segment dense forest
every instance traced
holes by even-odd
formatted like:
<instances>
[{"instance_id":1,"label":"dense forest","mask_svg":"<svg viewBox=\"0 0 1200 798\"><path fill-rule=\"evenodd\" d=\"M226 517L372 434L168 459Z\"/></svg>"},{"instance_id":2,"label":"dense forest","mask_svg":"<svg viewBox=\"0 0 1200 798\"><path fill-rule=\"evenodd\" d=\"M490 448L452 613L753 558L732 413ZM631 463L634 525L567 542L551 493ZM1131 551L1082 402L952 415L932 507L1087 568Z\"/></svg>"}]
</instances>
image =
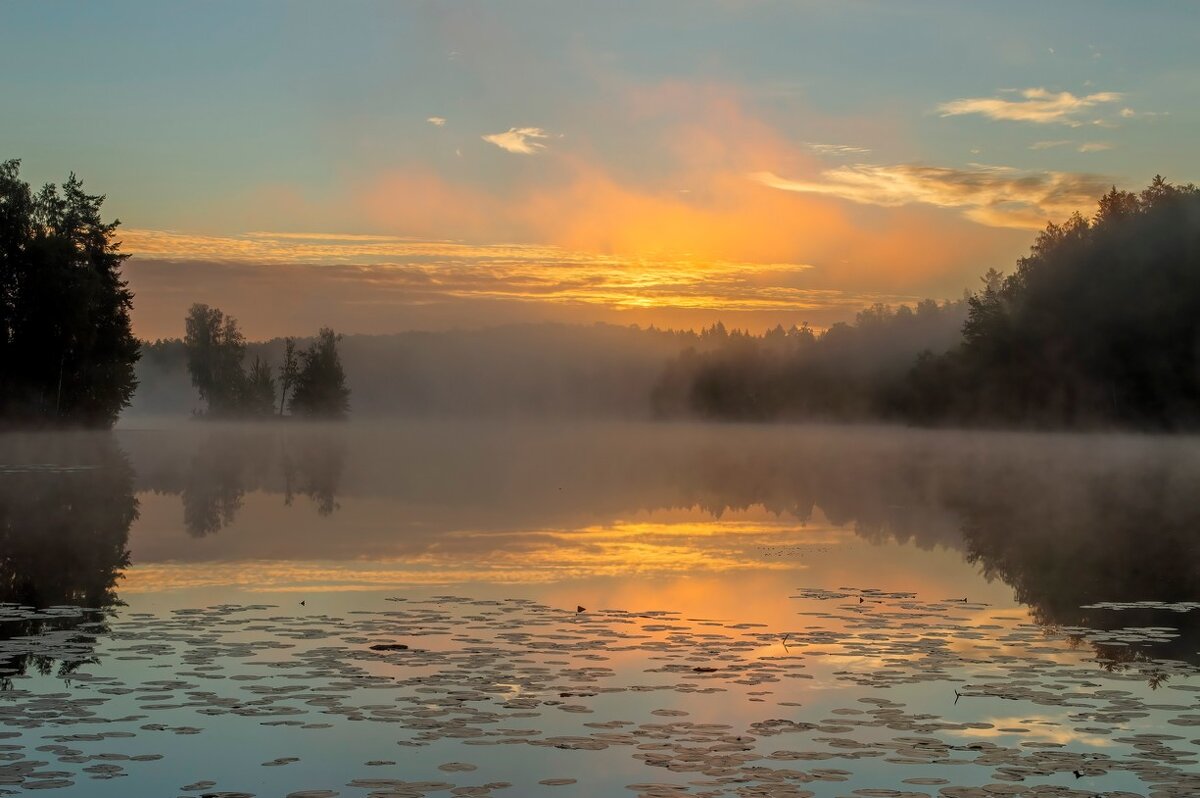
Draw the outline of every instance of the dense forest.
<instances>
[{"instance_id":1,"label":"dense forest","mask_svg":"<svg viewBox=\"0 0 1200 798\"><path fill-rule=\"evenodd\" d=\"M961 344L943 355L923 355L906 377L898 405L904 417L919 422L1084 427L1111 425L1151 429L1196 428L1200 423L1200 190L1193 185L1173 186L1158 176L1142 193L1112 190L1102 198L1092 220L1077 214L1063 224L1049 224L1011 274L987 273L983 289L969 298Z\"/></svg>"},{"instance_id":2,"label":"dense forest","mask_svg":"<svg viewBox=\"0 0 1200 798\"><path fill-rule=\"evenodd\" d=\"M980 289L958 302L892 309L879 306L860 313L855 325L835 325L819 335L808 329L774 330L760 336L709 331L719 345L706 351L687 349L667 367L652 395L657 414L723 419L887 420L921 424L1096 428L1112 425L1144 429L1192 429L1200 425L1200 188L1172 185L1158 177L1140 194L1113 189L1100 199L1098 211L1090 220L1077 213L1063 224L1049 224L1010 275L989 270Z\"/></svg>"}]
</instances>

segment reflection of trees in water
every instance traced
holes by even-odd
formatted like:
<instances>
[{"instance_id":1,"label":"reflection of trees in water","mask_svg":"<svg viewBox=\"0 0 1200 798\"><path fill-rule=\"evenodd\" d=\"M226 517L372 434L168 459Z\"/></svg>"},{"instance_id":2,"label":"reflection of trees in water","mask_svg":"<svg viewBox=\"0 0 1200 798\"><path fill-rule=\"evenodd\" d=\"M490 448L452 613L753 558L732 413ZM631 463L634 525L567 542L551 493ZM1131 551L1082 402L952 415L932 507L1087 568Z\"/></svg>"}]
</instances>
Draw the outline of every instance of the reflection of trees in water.
<instances>
[{"instance_id":1,"label":"reflection of trees in water","mask_svg":"<svg viewBox=\"0 0 1200 798\"><path fill-rule=\"evenodd\" d=\"M326 437L313 438L307 437L284 445L282 468L284 483L285 504L291 506L297 492L313 501L319 516L329 516L340 507L336 500L336 493L340 483L345 459L345 446Z\"/></svg>"},{"instance_id":2,"label":"reflection of trees in water","mask_svg":"<svg viewBox=\"0 0 1200 798\"><path fill-rule=\"evenodd\" d=\"M939 545L959 551L989 580L1002 579L1042 624L1096 627L1183 625L1200 635L1200 613L1167 616L1151 610L1083 610L1080 606L1105 601L1194 600L1200 597L1200 500L1190 487L1200 483L1200 454L1166 441L1072 436L966 436L863 430L765 436L760 428L727 428L719 435L612 441L566 437L556 443L512 438L533 452L517 456L509 440L453 441L411 433L402 447L374 433L354 446L356 490L428 506L459 507L468 503L502 519L505 528L542 529L582 510L612 518L640 509L701 508L716 517L758 506L805 523L819 515L873 542L897 541L928 549ZM306 495L323 516L335 512L347 454L345 433L319 429L269 430L213 430L172 457L185 466L175 480L157 478L150 483L182 494L191 534L209 534L233 520L247 491L282 492L285 503ZM414 532L403 540L413 551L441 544L441 526L429 524L429 540ZM1186 632L1178 645L1157 647L1194 659Z\"/></svg>"},{"instance_id":3,"label":"reflection of trees in water","mask_svg":"<svg viewBox=\"0 0 1200 798\"><path fill-rule=\"evenodd\" d=\"M852 526L857 534L873 542L894 540L927 549L940 545L961 547L960 532L946 508L946 479L951 469L926 448L880 444L838 449L833 441L829 447L822 445L739 453L710 449L675 466L674 480L680 485L672 490L679 497L668 506L682 508L697 507L718 518L728 512L760 507L778 516L788 515L808 524L817 512L835 526ZM663 505L650 502L643 509L662 509Z\"/></svg>"},{"instance_id":4,"label":"reflection of trees in water","mask_svg":"<svg viewBox=\"0 0 1200 798\"><path fill-rule=\"evenodd\" d=\"M1118 611L1082 608L1099 602L1196 601L1200 596L1200 498L1192 487L1200 482L1200 470L1194 460L1171 459L1164 461L1139 461L1114 469L1094 464L1073 464L1073 471L1053 470L1055 464L1003 471L978 482L974 495L959 495L952 504L962 520L967 559L991 579L998 578L1013 588L1017 600L1030 607L1037 621L1044 624L1104 628L1172 625L1181 629L1179 639L1154 646L1155 654L1197 662L1195 641L1200 633L1200 612L1168 613L1159 610L1131 608ZM1112 659L1119 648L1101 645L1101 655Z\"/></svg>"},{"instance_id":5,"label":"reflection of trees in water","mask_svg":"<svg viewBox=\"0 0 1200 798\"><path fill-rule=\"evenodd\" d=\"M285 504L290 506L297 494L310 498L321 516L331 515L339 506L336 500L345 459L345 445L331 433L316 431L289 436L249 428L245 430L218 430L200 439L193 451L181 458L182 471L169 469L150 476L155 491L180 494L182 500L184 526L190 536L201 537L215 533L233 523L242 507L246 493L254 491L283 492Z\"/></svg>"},{"instance_id":6,"label":"reflection of trees in water","mask_svg":"<svg viewBox=\"0 0 1200 798\"><path fill-rule=\"evenodd\" d=\"M835 525L852 525L858 535L874 542L893 540L928 547L939 544L958 549L988 580L1001 579L1042 625L1097 627L1175 626L1182 632L1174 642L1155 644L1153 655L1198 662L1195 643L1200 635L1200 611L1179 614L1150 609L1082 609L1086 605L1104 602L1200 601L1200 457L1181 446L1155 446L1154 442L1090 444L1080 439L1031 439L1006 446L990 442L977 447L879 444L848 452L812 450L778 453L773 457L702 457L683 470L685 499L715 515L756 505L807 521L817 508ZM1142 652L1095 644L1099 656L1130 668L1147 660Z\"/></svg>"},{"instance_id":7,"label":"reflection of trees in water","mask_svg":"<svg viewBox=\"0 0 1200 798\"><path fill-rule=\"evenodd\" d=\"M127 545L130 526L138 514L138 502L134 495L132 466L109 433L54 434L0 435L0 602L39 607L74 605L103 610L117 604L116 582L129 561ZM77 628L85 619L74 618L0 622L0 639L36 634L49 629ZM24 672L30 665L47 674L53 666L53 659L24 656L0 661L0 668ZM61 664L59 670L65 673L83 663L78 660ZM88 624L88 634L103 631L103 624Z\"/></svg>"},{"instance_id":8,"label":"reflection of trees in water","mask_svg":"<svg viewBox=\"0 0 1200 798\"><path fill-rule=\"evenodd\" d=\"M270 453L255 436L245 437L210 438L202 442L188 462L181 491L184 527L191 536L200 537L214 533L233 522L242 506L245 492L257 486L269 464Z\"/></svg>"}]
</instances>

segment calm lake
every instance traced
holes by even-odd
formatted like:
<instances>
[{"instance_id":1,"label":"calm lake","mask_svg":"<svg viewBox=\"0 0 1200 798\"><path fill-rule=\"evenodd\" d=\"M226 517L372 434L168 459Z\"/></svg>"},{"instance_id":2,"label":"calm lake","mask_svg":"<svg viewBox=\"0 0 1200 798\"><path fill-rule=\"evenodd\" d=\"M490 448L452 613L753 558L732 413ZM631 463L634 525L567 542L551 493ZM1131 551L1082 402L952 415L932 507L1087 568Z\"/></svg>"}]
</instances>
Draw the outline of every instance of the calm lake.
<instances>
[{"instance_id":1,"label":"calm lake","mask_svg":"<svg viewBox=\"0 0 1200 798\"><path fill-rule=\"evenodd\" d=\"M889 429L722 425L447 423L126 427L109 434L0 435L0 796L38 789L71 796L862 796L1196 796L1200 791L1200 445L1195 438L927 432Z\"/></svg>"}]
</instances>

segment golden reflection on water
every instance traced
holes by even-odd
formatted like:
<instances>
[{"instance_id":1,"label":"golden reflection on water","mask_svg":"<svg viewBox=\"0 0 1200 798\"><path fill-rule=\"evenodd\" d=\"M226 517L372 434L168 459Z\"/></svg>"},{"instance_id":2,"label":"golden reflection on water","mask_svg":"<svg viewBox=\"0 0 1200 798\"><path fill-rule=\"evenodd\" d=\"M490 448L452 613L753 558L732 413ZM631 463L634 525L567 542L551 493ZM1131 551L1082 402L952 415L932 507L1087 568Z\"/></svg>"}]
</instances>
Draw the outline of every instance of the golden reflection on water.
<instances>
[{"instance_id":1,"label":"golden reflection on water","mask_svg":"<svg viewBox=\"0 0 1200 798\"><path fill-rule=\"evenodd\" d=\"M357 512L354 502L345 502L338 520L339 546L370 551L370 555L337 557L341 550L325 548L324 537L298 531L292 522L320 524L329 520L280 506L276 496L249 494L239 519L218 534L201 540L189 539L170 523L171 497L142 496L144 513L131 531L132 564L119 589L128 597L172 591L225 589L248 593L315 594L336 592L401 591L419 588L502 596L520 594L557 606L638 610L676 609L685 617L754 621L785 631L811 622L797 614L803 603L789 598L800 587L863 587L919 593L924 599L963 598L1012 607L1012 592L1000 584L988 584L957 550L939 546L925 549L892 540L869 542L851 526L833 524L818 510L804 521L757 507L722 513L720 519L698 508L634 512L622 520L579 527L522 530L448 529L430 534L428 517L413 526L414 510L397 504L381 515L374 505L365 509L372 517L398 519L391 540L373 530L362 531L363 545L354 547Z\"/></svg>"}]
</instances>

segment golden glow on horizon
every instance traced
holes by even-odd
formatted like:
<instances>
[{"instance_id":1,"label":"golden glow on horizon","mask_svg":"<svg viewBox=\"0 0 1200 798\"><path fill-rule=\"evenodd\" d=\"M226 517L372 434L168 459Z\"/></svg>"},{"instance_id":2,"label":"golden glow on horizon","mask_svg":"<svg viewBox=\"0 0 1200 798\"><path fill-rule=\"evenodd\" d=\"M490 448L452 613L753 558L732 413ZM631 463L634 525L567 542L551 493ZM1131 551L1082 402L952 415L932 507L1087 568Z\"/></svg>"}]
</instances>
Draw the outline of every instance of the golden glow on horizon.
<instances>
[{"instance_id":1,"label":"golden glow on horizon","mask_svg":"<svg viewBox=\"0 0 1200 798\"><path fill-rule=\"evenodd\" d=\"M483 245L388 236L257 232L236 236L213 236L132 229L123 231L123 249L141 258L173 262L204 261L235 261L264 268L307 267L329 278L351 280L384 292L403 292L417 298L495 299L602 305L617 308L716 308L735 311L792 310L843 305L852 311L877 300L892 303L915 300L913 296L849 293L829 289L803 288L794 284L813 267L796 263L759 263L706 259L689 255L633 256L582 252L549 245L505 244Z\"/></svg>"}]
</instances>

